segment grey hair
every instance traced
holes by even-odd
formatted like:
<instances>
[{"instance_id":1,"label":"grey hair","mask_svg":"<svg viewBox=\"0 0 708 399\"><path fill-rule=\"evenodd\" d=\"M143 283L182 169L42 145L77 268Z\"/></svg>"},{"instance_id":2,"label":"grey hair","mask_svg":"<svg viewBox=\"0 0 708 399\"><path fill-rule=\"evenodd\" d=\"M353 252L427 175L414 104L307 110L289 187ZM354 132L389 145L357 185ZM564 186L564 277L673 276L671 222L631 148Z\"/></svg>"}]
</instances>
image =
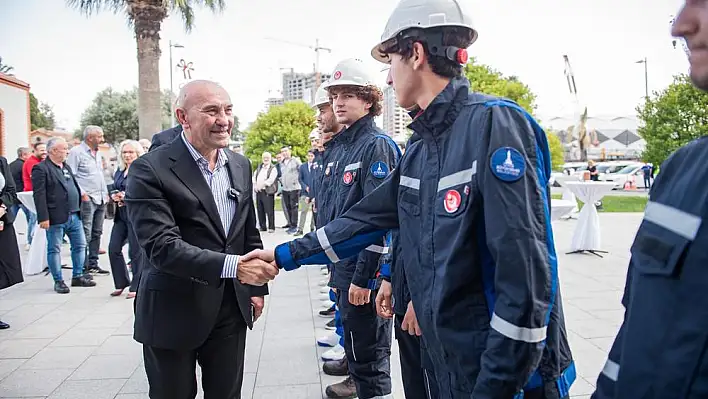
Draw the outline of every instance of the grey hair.
<instances>
[{"instance_id":1,"label":"grey hair","mask_svg":"<svg viewBox=\"0 0 708 399\"><path fill-rule=\"evenodd\" d=\"M62 142L66 143L66 139L59 137L53 137L48 140L46 144L46 148L47 152L49 152L58 144L62 143Z\"/></svg>"},{"instance_id":2,"label":"grey hair","mask_svg":"<svg viewBox=\"0 0 708 399\"><path fill-rule=\"evenodd\" d=\"M17 154L18 158L22 156L23 154L31 152L30 151L30 149L26 147L19 147L17 150Z\"/></svg>"},{"instance_id":3,"label":"grey hair","mask_svg":"<svg viewBox=\"0 0 708 399\"><path fill-rule=\"evenodd\" d=\"M262 157L267 155L268 156L272 158L272 154L270 152L266 151L262 153Z\"/></svg>"},{"instance_id":4,"label":"grey hair","mask_svg":"<svg viewBox=\"0 0 708 399\"><path fill-rule=\"evenodd\" d=\"M130 145L134 148L136 152L138 157L142 156L144 154L144 150L142 146L137 140L125 140L121 142L118 148L118 154L117 158L118 162L118 170L125 170L126 166L122 156L123 148L128 145Z\"/></svg>"},{"instance_id":5,"label":"grey hair","mask_svg":"<svg viewBox=\"0 0 708 399\"><path fill-rule=\"evenodd\" d=\"M87 125L89 126L86 126L83 132L83 140L85 141L90 133L94 131L99 131L102 133L103 133L103 129L99 126L91 125Z\"/></svg>"}]
</instances>

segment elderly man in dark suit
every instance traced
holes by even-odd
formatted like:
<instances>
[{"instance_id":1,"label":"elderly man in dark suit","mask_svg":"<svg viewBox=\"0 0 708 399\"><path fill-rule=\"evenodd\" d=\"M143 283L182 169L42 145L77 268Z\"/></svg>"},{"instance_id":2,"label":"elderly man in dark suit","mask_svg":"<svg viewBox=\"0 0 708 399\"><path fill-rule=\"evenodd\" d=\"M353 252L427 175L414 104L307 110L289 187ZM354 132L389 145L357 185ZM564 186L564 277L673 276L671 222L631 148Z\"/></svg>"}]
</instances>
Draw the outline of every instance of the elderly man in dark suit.
<instances>
[{"instance_id":1,"label":"elderly man in dark suit","mask_svg":"<svg viewBox=\"0 0 708 399\"><path fill-rule=\"evenodd\" d=\"M183 87L178 97L176 115L184 130L179 137L158 151L153 151L136 160L131 167L125 200L130 218L136 227L136 235L151 263L142 276L136 300L135 339L143 344L145 367L150 386L150 397L154 399L193 399L197 392L195 368L198 359L202 371L202 384L206 398L221 399L239 398L242 385L246 331L261 314L267 289L266 283L279 273L274 265L260 261L243 262L241 255L263 246L256 224L250 163L248 159L227 149L233 124L232 105L229 95L220 85L209 81L192 81Z\"/></svg>"},{"instance_id":2,"label":"elderly man in dark suit","mask_svg":"<svg viewBox=\"0 0 708 399\"><path fill-rule=\"evenodd\" d=\"M182 133L183 129L181 125L178 125L171 128L162 131L153 135L151 144L148 151L152 151L163 145L171 143L176 138Z\"/></svg>"}]
</instances>

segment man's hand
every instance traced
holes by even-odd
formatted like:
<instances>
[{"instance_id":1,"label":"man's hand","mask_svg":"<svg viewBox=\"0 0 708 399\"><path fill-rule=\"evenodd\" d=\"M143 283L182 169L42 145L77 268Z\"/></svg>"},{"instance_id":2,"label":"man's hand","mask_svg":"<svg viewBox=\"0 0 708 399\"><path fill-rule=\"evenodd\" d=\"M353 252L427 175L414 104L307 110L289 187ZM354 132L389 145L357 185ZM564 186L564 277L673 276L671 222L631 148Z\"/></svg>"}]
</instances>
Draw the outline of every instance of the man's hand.
<instances>
[{"instance_id":1,"label":"man's hand","mask_svg":"<svg viewBox=\"0 0 708 399\"><path fill-rule=\"evenodd\" d=\"M358 306L363 305L370 302L370 298L371 290L359 287L353 284L350 284L348 297L349 301L352 305Z\"/></svg>"},{"instance_id":2,"label":"man's hand","mask_svg":"<svg viewBox=\"0 0 708 399\"><path fill-rule=\"evenodd\" d=\"M413 305L411 300L410 301L406 312L401 324L401 330L406 331L411 335L421 336L422 332L419 326Z\"/></svg>"},{"instance_id":3,"label":"man's hand","mask_svg":"<svg viewBox=\"0 0 708 399\"><path fill-rule=\"evenodd\" d=\"M385 319L390 319L393 317L392 294L392 288L391 283L383 279L375 300L377 313L379 316Z\"/></svg>"},{"instance_id":4,"label":"man's hand","mask_svg":"<svg viewBox=\"0 0 708 399\"><path fill-rule=\"evenodd\" d=\"M90 201L90 196L89 198L88 194L84 193L81 196L81 200L84 202Z\"/></svg>"},{"instance_id":5,"label":"man's hand","mask_svg":"<svg viewBox=\"0 0 708 399\"><path fill-rule=\"evenodd\" d=\"M240 257L240 260L244 262L249 261L255 259L259 259L265 262L270 263L277 267L274 262L275 262L275 258L274 249L258 249L252 251L249 253Z\"/></svg>"},{"instance_id":6,"label":"man's hand","mask_svg":"<svg viewBox=\"0 0 708 399\"><path fill-rule=\"evenodd\" d=\"M309 204L310 203L310 199L311 198L307 197L305 199L306 204Z\"/></svg>"},{"instance_id":7,"label":"man's hand","mask_svg":"<svg viewBox=\"0 0 708 399\"><path fill-rule=\"evenodd\" d=\"M256 296L249 298L251 299L251 303L254 309L253 310L253 322L255 323L261 315L263 311L264 305L264 297L262 296Z\"/></svg>"},{"instance_id":8,"label":"man's hand","mask_svg":"<svg viewBox=\"0 0 708 399\"><path fill-rule=\"evenodd\" d=\"M40 229L41 228L45 230L46 230L50 227L50 223L49 220L46 220L39 222Z\"/></svg>"},{"instance_id":9,"label":"man's hand","mask_svg":"<svg viewBox=\"0 0 708 399\"><path fill-rule=\"evenodd\" d=\"M245 255L239 258L239 263L237 267L237 277L241 283L257 286L261 286L274 279L280 271L276 266L269 262L264 261L258 258L244 259Z\"/></svg>"}]
</instances>

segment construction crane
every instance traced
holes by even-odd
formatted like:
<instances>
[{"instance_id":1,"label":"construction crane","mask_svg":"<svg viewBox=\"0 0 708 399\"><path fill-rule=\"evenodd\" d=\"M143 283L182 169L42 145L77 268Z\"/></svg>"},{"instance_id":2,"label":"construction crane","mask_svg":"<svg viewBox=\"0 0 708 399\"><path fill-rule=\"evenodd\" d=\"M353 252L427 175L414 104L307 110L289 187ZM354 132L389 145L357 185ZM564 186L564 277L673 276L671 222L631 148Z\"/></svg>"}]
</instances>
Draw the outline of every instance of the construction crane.
<instances>
[{"instance_id":1,"label":"construction crane","mask_svg":"<svg viewBox=\"0 0 708 399\"><path fill-rule=\"evenodd\" d=\"M277 38L267 37L265 39L295 46L304 47L311 49L315 52L315 59L314 72L316 76L316 83L315 87L319 87L321 81L320 68L319 69L320 52L323 51L330 53L332 52L332 49L325 47L319 46L319 39L315 40L315 46L290 41Z\"/></svg>"},{"instance_id":2,"label":"construction crane","mask_svg":"<svg viewBox=\"0 0 708 399\"><path fill-rule=\"evenodd\" d=\"M580 160L584 161L587 160L587 150L590 146L592 133L588 131L586 126L587 118L587 107L582 107L579 100L575 78L569 59L568 55L563 55L563 58L565 66L564 73L566 77L568 88L573 100L575 123L573 126L568 129L571 134L570 140L577 140L580 152L579 156Z\"/></svg>"}]
</instances>

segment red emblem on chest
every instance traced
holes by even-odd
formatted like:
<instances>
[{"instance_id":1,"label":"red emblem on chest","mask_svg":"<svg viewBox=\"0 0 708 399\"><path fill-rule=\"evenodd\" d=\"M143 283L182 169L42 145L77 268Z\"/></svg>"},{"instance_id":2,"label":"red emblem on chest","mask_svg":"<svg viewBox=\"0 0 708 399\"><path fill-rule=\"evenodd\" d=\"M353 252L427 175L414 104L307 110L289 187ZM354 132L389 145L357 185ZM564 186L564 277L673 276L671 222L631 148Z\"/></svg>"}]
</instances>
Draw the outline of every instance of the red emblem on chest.
<instances>
[{"instance_id":1,"label":"red emblem on chest","mask_svg":"<svg viewBox=\"0 0 708 399\"><path fill-rule=\"evenodd\" d=\"M343 182L346 184L350 184L352 181L353 180L353 176L351 172L345 172L343 176Z\"/></svg>"},{"instance_id":2,"label":"red emblem on chest","mask_svg":"<svg viewBox=\"0 0 708 399\"><path fill-rule=\"evenodd\" d=\"M456 190L450 190L445 194L444 203L444 207L447 213L453 213L459 209L461 202L461 197L460 193Z\"/></svg>"}]
</instances>

